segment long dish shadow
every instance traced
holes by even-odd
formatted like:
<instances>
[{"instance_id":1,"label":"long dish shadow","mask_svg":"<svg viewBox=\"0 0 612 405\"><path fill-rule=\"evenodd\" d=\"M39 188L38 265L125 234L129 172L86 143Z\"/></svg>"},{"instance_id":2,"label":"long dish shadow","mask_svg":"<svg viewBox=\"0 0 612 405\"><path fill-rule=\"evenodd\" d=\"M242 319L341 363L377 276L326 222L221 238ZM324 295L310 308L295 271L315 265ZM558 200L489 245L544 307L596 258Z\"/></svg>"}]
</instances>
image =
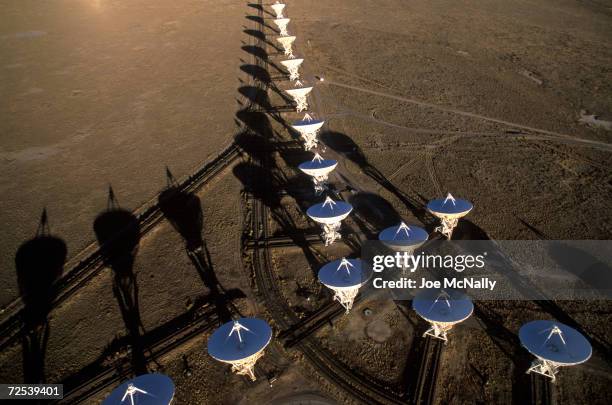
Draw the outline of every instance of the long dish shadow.
<instances>
[{"instance_id":1,"label":"long dish shadow","mask_svg":"<svg viewBox=\"0 0 612 405\"><path fill-rule=\"evenodd\" d=\"M351 218L355 221L363 234L370 240L377 240L379 231L391 226L397 225L403 219L395 209L386 199L376 194L368 192L357 192L349 196L348 201L354 208L354 213Z\"/></svg>"},{"instance_id":2,"label":"long dish shadow","mask_svg":"<svg viewBox=\"0 0 612 405\"><path fill-rule=\"evenodd\" d=\"M194 265L205 287L209 290L208 295L209 301L215 305L219 321L223 323L231 320L233 313L239 313L231 304L232 299L244 298L245 294L240 289L233 289L226 292L217 279L209 250L202 236L204 221L200 198L194 194L177 188L177 182L168 167L166 170L167 186L157 199L163 214L185 241L185 248L188 256Z\"/></svg>"},{"instance_id":3,"label":"long dish shadow","mask_svg":"<svg viewBox=\"0 0 612 405\"><path fill-rule=\"evenodd\" d=\"M115 197L112 187L109 187L107 209L97 216L93 224L94 231L102 252L104 264L113 270L113 293L117 301L130 341L132 359L132 368L137 375L147 373L147 367L141 335L144 330L140 315L137 277L133 272L134 261L138 250L140 239L139 220L129 211L121 208Z\"/></svg>"},{"instance_id":4,"label":"long dish shadow","mask_svg":"<svg viewBox=\"0 0 612 405\"><path fill-rule=\"evenodd\" d=\"M252 15L248 15L245 17L249 20L261 25L270 30L271 30L273 35L279 35L280 31L276 28L273 27L266 22L266 20L270 20L257 16Z\"/></svg>"},{"instance_id":5,"label":"long dish shadow","mask_svg":"<svg viewBox=\"0 0 612 405\"><path fill-rule=\"evenodd\" d=\"M283 52L283 50L278 46L272 42L267 39L265 34L262 32L258 30L248 29L244 29L243 32L248 35L258 40L262 41L268 46L272 48L275 52L279 54Z\"/></svg>"},{"instance_id":6,"label":"long dish shadow","mask_svg":"<svg viewBox=\"0 0 612 405\"><path fill-rule=\"evenodd\" d=\"M101 376L110 376L105 381L120 380L131 374L131 365L122 357L116 358L117 353L126 352L132 346L129 337L124 336L116 339L107 345L101 354L93 361L75 373L61 381L64 386L64 394L73 395L78 391L87 396L100 388L93 386L89 391L83 392L83 388L87 388L89 381L98 381ZM175 341L175 336L180 336L194 324L206 320L210 320L202 325L202 329L210 329L210 325L216 325L215 311L208 305L208 301L204 299L197 299L188 311L143 334L141 338L147 347L158 347L163 344ZM148 355L150 361L154 356Z\"/></svg>"},{"instance_id":7,"label":"long dish shadow","mask_svg":"<svg viewBox=\"0 0 612 405\"><path fill-rule=\"evenodd\" d=\"M383 173L370 163L364 153L354 141L346 135L338 132L330 131L325 131L320 134L320 139L323 144L354 163L369 177L382 187L398 198L412 213L418 220L427 226L428 230L432 231L434 226L432 218L427 212L423 204L410 197L400 190L390 181L385 177Z\"/></svg>"},{"instance_id":8,"label":"long dish shadow","mask_svg":"<svg viewBox=\"0 0 612 405\"><path fill-rule=\"evenodd\" d=\"M266 9L260 4L254 3L248 3L248 6L262 12L265 14L269 15L272 17L276 18L276 16Z\"/></svg>"},{"instance_id":9,"label":"long dish shadow","mask_svg":"<svg viewBox=\"0 0 612 405\"><path fill-rule=\"evenodd\" d=\"M241 48L243 51L262 61L268 66L273 67L278 73L288 77L288 73L284 69L280 68L277 64L270 60L266 51L262 48L258 46L252 45L243 45Z\"/></svg>"},{"instance_id":10,"label":"long dish shadow","mask_svg":"<svg viewBox=\"0 0 612 405\"><path fill-rule=\"evenodd\" d=\"M67 255L67 248L65 243L62 239L52 235L48 223L46 208L42 214L37 232L35 237L23 243L16 252L15 261L18 282L21 298L24 303L23 319L25 328L22 338L23 374L25 383L38 384L45 382L45 356L50 333L48 318L54 296L54 284L62 275Z\"/></svg>"},{"instance_id":11,"label":"long dish shadow","mask_svg":"<svg viewBox=\"0 0 612 405\"><path fill-rule=\"evenodd\" d=\"M254 79L259 81L264 84L269 88L276 92L283 100L287 104L293 103L292 102L291 98L288 96L273 83L269 74L267 70L257 65L247 64L243 64L240 68L242 71L249 75Z\"/></svg>"}]
</instances>

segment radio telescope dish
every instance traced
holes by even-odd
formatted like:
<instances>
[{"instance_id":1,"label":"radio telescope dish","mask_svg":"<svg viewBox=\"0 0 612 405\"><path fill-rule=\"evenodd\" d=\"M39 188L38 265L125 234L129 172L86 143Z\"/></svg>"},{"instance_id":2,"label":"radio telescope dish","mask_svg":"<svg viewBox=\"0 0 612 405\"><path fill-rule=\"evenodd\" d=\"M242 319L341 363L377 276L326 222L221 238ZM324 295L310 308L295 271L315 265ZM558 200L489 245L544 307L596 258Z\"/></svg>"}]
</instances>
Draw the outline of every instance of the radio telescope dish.
<instances>
[{"instance_id":1,"label":"radio telescope dish","mask_svg":"<svg viewBox=\"0 0 612 405\"><path fill-rule=\"evenodd\" d=\"M336 160L328 159L323 159L317 152L312 160L301 163L298 167L301 171L310 176L311 176L314 184L315 193L319 194L327 188L328 175L335 169L338 163Z\"/></svg>"},{"instance_id":2,"label":"radio telescope dish","mask_svg":"<svg viewBox=\"0 0 612 405\"><path fill-rule=\"evenodd\" d=\"M578 331L566 325L556 321L544 320L536 320L523 325L519 331L519 338L523 346L536 358L527 372L528 373L534 372L550 378L554 382L560 367L577 365L585 362L592 356L592 347L588 340Z\"/></svg>"},{"instance_id":3,"label":"radio telescope dish","mask_svg":"<svg viewBox=\"0 0 612 405\"><path fill-rule=\"evenodd\" d=\"M248 375L253 381L257 380L254 374L254 366L258 359L263 356L263 352L266 346L270 343L272 335L272 330L266 322L260 319L254 318L240 318L240 319L228 322L217 329L210 337L208 341L208 351L209 355L219 361L232 364L232 371L240 375Z\"/></svg>"},{"instance_id":4,"label":"radio telescope dish","mask_svg":"<svg viewBox=\"0 0 612 405\"><path fill-rule=\"evenodd\" d=\"M283 11L284 10L286 5L277 1L273 5L272 3L271 7L274 11L278 19L283 18L284 18Z\"/></svg>"},{"instance_id":5,"label":"radio telescope dish","mask_svg":"<svg viewBox=\"0 0 612 405\"><path fill-rule=\"evenodd\" d=\"M436 289L429 289L421 292L413 299L412 304L413 308L417 314L431 324L430 328L425 332L423 336L431 336L443 340L447 343L447 332L451 330L454 325L463 321L469 317L472 313L474 308L472 301L463 293L457 290L447 289L440 290Z\"/></svg>"},{"instance_id":6,"label":"radio telescope dish","mask_svg":"<svg viewBox=\"0 0 612 405\"><path fill-rule=\"evenodd\" d=\"M341 237L339 231L342 221L349 215L353 208L350 204L343 201L334 201L329 197L322 203L316 204L310 207L307 211L307 215L313 220L322 226L325 240L325 245L328 246Z\"/></svg>"},{"instance_id":7,"label":"radio telescope dish","mask_svg":"<svg viewBox=\"0 0 612 405\"><path fill-rule=\"evenodd\" d=\"M455 199L449 192L445 199L434 199L427 204L427 210L433 215L441 220L441 226L437 227L436 230L443 234L450 240L454 229L457 226L458 220L466 215L472 210L473 206L469 201L461 199Z\"/></svg>"},{"instance_id":8,"label":"radio telescope dish","mask_svg":"<svg viewBox=\"0 0 612 405\"><path fill-rule=\"evenodd\" d=\"M355 298L359 292L359 288L367 282L369 277L365 272L362 266L362 261L359 259L349 259L343 258L340 260L336 260L328 263L321 268L318 273L319 281L324 285L334 291L334 299L339 301L342 306L346 309L347 314L352 307Z\"/></svg>"},{"instance_id":9,"label":"radio telescope dish","mask_svg":"<svg viewBox=\"0 0 612 405\"><path fill-rule=\"evenodd\" d=\"M172 402L175 391L175 386L172 380L167 376L163 374L156 373L154 374L145 374L134 378L125 382L113 390L107 398L103 401L102 405L168 405Z\"/></svg>"},{"instance_id":10,"label":"radio telescope dish","mask_svg":"<svg viewBox=\"0 0 612 405\"><path fill-rule=\"evenodd\" d=\"M292 124L292 128L298 132L299 132L304 141L304 146L305 150L309 150L316 147L318 145L318 141L317 136L319 131L324 124L324 120L316 120L312 118L309 114L305 114L303 120L296 122Z\"/></svg>"},{"instance_id":11,"label":"radio telescope dish","mask_svg":"<svg viewBox=\"0 0 612 405\"><path fill-rule=\"evenodd\" d=\"M281 37L276 37L276 40L280 43L283 48L284 54L288 57L293 59L294 57L292 49L293 43L295 42L296 38L295 36L279 36Z\"/></svg>"},{"instance_id":12,"label":"radio telescope dish","mask_svg":"<svg viewBox=\"0 0 612 405\"><path fill-rule=\"evenodd\" d=\"M300 79L299 70L300 67L304 60L304 59L300 58L298 59L292 59L280 61L280 63L288 70L290 77L288 78L292 81L298 80Z\"/></svg>"},{"instance_id":13,"label":"radio telescope dish","mask_svg":"<svg viewBox=\"0 0 612 405\"><path fill-rule=\"evenodd\" d=\"M402 222L395 226L384 229L379 235L379 240L393 250L398 251L412 252L426 242L429 236L425 230L417 226L412 225L410 226Z\"/></svg>"},{"instance_id":14,"label":"radio telescope dish","mask_svg":"<svg viewBox=\"0 0 612 405\"><path fill-rule=\"evenodd\" d=\"M314 87L310 86L308 87L300 87L292 89L285 90L285 92L291 96L297 104L296 109L297 112L301 112L307 110L308 108L307 96L308 96ZM299 81L295 85L302 85Z\"/></svg>"},{"instance_id":15,"label":"radio telescope dish","mask_svg":"<svg viewBox=\"0 0 612 405\"><path fill-rule=\"evenodd\" d=\"M290 19L288 18L278 18L273 20L279 29L281 37L282 36L287 36L289 35L287 29L288 23L289 25Z\"/></svg>"}]
</instances>

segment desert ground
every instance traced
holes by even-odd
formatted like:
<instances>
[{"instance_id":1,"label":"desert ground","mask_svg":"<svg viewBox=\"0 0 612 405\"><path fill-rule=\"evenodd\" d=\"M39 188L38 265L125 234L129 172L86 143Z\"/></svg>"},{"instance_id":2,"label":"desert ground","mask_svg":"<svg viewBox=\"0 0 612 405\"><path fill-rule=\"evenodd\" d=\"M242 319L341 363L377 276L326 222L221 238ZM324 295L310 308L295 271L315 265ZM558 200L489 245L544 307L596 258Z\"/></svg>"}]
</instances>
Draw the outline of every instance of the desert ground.
<instances>
[{"instance_id":1,"label":"desert ground","mask_svg":"<svg viewBox=\"0 0 612 405\"><path fill-rule=\"evenodd\" d=\"M144 2L58 0L3 2L0 29L0 151L3 233L0 241L1 335L7 334L9 319L28 300L18 295L38 273L22 279L19 251L43 228L66 246L55 266L59 283L105 240L104 214L121 212L132 220L157 203L164 217L138 235L124 235L128 249L109 244L101 268L62 301L44 308L44 321L19 317L21 331L12 341L1 337L0 382L47 381L73 390L64 403L98 403L124 378L147 371L161 371L174 378L177 404L315 404L368 402L324 376L300 346L291 347L275 338L256 368L257 382L232 374L229 366L215 361L205 351L211 328L160 351L154 343L209 316L216 322L230 314L265 318L278 336L283 328L257 279L251 229L255 201L262 201L269 213L266 219L272 238L290 236L296 246L270 249L270 261L279 295L293 319L305 319L333 297L315 278L319 265L346 255L359 255L358 245L401 219L433 231L436 222L423 209L428 200L450 193L473 202L475 208L457 228L455 239L530 240L610 239L612 232L612 1L561 0L388 0L288 1L289 32L297 37L294 51L305 60L301 71L305 83L314 84L310 112L327 121L320 136L320 152L340 162L329 183L356 209L344 226L345 241L328 246L298 242L296 235L317 235L318 227L305 216L305 208L321 199L311 193L309 180L295 166L308 158L287 126L301 116L285 108L289 102L282 90L291 87L282 66L269 2L163 0ZM593 357L584 365L563 369L551 390L552 404L607 403L612 395L612 306L609 301L558 301L552 302L480 301L472 318L455 329L442 354L432 403L527 403L529 354L516 342L519 325L533 319L555 319L577 326L593 344ZM413 355L426 324L404 303L365 290L352 311L319 328L309 339L348 368L409 400L416 371ZM239 155L198 188L189 190L185 212L166 207L159 195L186 181L231 144L238 146ZM286 192L274 197L261 194L259 185L267 181ZM271 151L251 142L267 135L280 148ZM252 164L264 154L269 166L263 172ZM47 263L42 257L25 263Z\"/></svg>"}]
</instances>

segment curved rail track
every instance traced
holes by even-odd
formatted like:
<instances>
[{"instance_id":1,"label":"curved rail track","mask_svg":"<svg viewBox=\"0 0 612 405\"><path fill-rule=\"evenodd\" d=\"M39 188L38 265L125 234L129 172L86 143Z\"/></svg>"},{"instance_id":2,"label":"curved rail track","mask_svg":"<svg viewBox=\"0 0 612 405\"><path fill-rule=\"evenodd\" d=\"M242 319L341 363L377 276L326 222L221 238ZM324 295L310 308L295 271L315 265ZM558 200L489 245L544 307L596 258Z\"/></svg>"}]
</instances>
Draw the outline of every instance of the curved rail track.
<instances>
[{"instance_id":1,"label":"curved rail track","mask_svg":"<svg viewBox=\"0 0 612 405\"><path fill-rule=\"evenodd\" d=\"M256 286L277 326L284 331L278 336L286 340L286 346L297 349L317 371L322 376L358 401L370 404L404 404L408 402L427 404L432 402L441 344L427 340L426 347L433 347L424 351L418 376L415 376L416 394L412 399L360 373L341 361L310 335L328 322L344 313L344 309L333 301L301 321L283 298L279 290L270 255L272 248L292 246L288 238L269 238L268 221L270 217L268 207L251 195L253 211L250 224L252 235L259 235L256 239L243 244L243 251L251 252ZM168 325L164 325L144 335L143 342L147 349L146 360L150 362L188 343L217 325L218 320L211 305L203 305L196 310L178 317ZM81 403L128 377L132 371L128 355L110 363L104 358L99 359L63 382L66 388L62 403ZM103 248L92 243L69 262L67 274L56 283L53 306L57 306L69 298L104 268ZM196 192L209 182L240 155L240 148L234 142L178 186L179 190L185 192ZM4 319L0 325L0 350L15 341L22 331L23 306L18 298L0 311ZM153 200L134 213L137 217L141 236L148 233L165 218L157 201ZM263 1L258 0L259 28L263 33ZM278 113L294 110L288 106L272 107L267 113ZM267 92L267 85L256 80L254 85ZM267 68L267 61L254 57L260 67ZM262 49L266 49L265 41L257 37L256 42ZM306 238L309 243L321 242L316 236ZM248 109L255 112L254 102L249 100ZM268 161L257 162L265 169Z\"/></svg>"},{"instance_id":2,"label":"curved rail track","mask_svg":"<svg viewBox=\"0 0 612 405\"><path fill-rule=\"evenodd\" d=\"M277 336L286 341L285 347L297 349L312 367L324 378L344 391L358 401L370 404L406 404L409 400L404 393L396 392L390 387L380 383L352 368L338 359L335 355L325 348L311 334L344 312L344 308L334 302L330 302L314 313L304 319L299 319L282 295L276 277L271 256L271 250L278 245L284 247L293 244L286 238L272 238L269 229L270 212L268 207L253 195L248 194L252 211L245 235L257 235L256 240L243 240L243 251L251 256L256 288L263 299L267 309L276 326L283 331ZM427 356L429 362L421 367L421 372L428 374L430 378L416 378L423 383L420 392L425 396L433 389L439 356ZM253 163L259 166L265 171L270 169L270 156L264 156L259 160L253 158ZM268 178L257 179L264 182L263 187L265 193L279 193L272 188ZM263 34L263 8L260 0L258 9L259 23L258 28ZM256 64L267 71L268 63L267 58L256 58ZM262 93L268 92L268 84L257 80L256 85ZM255 44L265 50L266 44L264 38L258 37ZM285 109L280 110L275 108L265 110L268 113L277 113ZM254 130L253 136L263 135ZM434 367L434 373L430 372L430 367ZM268 146L264 150L272 150ZM433 398L431 393L427 398Z\"/></svg>"}]
</instances>

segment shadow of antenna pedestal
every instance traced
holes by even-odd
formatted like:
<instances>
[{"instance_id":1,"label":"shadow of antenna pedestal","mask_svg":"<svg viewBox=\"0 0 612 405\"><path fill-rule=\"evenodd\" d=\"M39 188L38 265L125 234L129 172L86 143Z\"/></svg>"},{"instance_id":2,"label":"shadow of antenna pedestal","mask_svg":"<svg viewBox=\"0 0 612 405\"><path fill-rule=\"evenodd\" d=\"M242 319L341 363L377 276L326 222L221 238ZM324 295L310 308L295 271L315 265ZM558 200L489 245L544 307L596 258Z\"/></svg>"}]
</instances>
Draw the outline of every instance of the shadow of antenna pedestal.
<instances>
[{"instance_id":1,"label":"shadow of antenna pedestal","mask_svg":"<svg viewBox=\"0 0 612 405\"><path fill-rule=\"evenodd\" d=\"M45 379L44 363L46 347L50 330L48 322L48 317L55 293L54 284L62 274L67 255L67 247L63 240L51 235L48 227L46 210L44 209L36 237L25 242L18 249L15 258L15 262L20 293L24 304L23 320L25 325L25 329L22 339L24 382L29 383L43 383Z\"/></svg>"},{"instance_id":2,"label":"shadow of antenna pedestal","mask_svg":"<svg viewBox=\"0 0 612 405\"><path fill-rule=\"evenodd\" d=\"M111 187L109 188L108 205L107 209L96 217L93 226L96 237L100 246L105 265L111 268L113 272L113 292L116 298L131 342L132 352L132 364L134 372L138 375L147 372L144 350L141 340L141 333L142 325L140 317L138 299L138 284L133 270L134 260L138 249L140 238L139 221L131 212L121 208L115 198Z\"/></svg>"}]
</instances>

